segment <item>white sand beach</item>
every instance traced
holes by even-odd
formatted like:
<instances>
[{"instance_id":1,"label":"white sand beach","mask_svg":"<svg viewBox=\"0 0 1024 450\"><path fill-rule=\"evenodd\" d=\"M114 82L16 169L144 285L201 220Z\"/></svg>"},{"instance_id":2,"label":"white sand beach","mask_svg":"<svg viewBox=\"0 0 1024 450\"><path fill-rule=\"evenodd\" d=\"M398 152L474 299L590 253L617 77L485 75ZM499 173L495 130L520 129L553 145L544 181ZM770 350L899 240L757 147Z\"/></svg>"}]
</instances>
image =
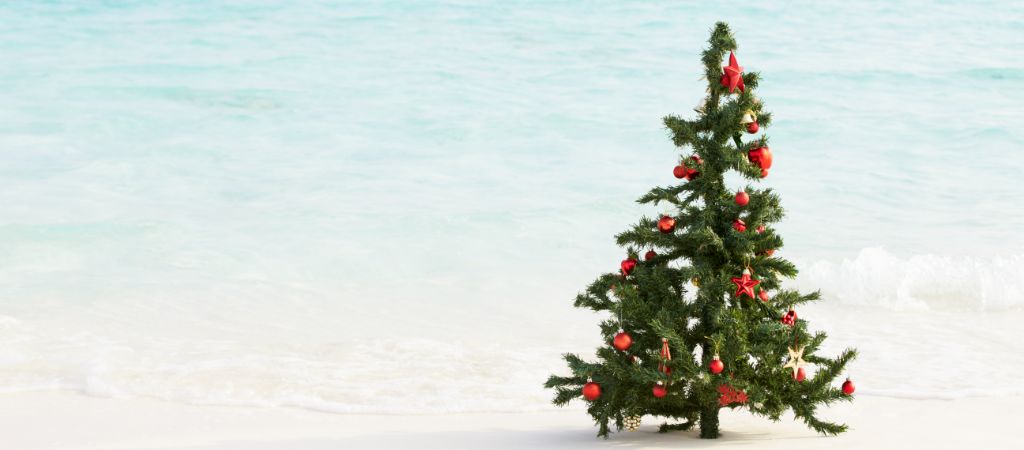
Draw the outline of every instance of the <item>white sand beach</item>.
<instances>
[{"instance_id":1,"label":"white sand beach","mask_svg":"<svg viewBox=\"0 0 1024 450\"><path fill-rule=\"evenodd\" d=\"M657 433L658 418L646 417L640 431L616 433L606 440L596 438L588 416L579 409L553 409L549 412L502 414L408 415L339 415L287 408L193 406L150 400L97 398L65 393L0 394L0 440L4 449L30 450L171 449L237 450L420 449L555 449L626 448L635 449L710 448L807 449L828 447L833 449L906 448L948 449L982 448L989 449L1015 448L1016 426L1020 420L1019 397L919 400L864 396L851 404L838 405L826 412L827 416L850 423L851 432L835 437L821 437L790 418L776 424L740 411L722 411L722 439L699 440L694 432Z\"/></svg>"}]
</instances>

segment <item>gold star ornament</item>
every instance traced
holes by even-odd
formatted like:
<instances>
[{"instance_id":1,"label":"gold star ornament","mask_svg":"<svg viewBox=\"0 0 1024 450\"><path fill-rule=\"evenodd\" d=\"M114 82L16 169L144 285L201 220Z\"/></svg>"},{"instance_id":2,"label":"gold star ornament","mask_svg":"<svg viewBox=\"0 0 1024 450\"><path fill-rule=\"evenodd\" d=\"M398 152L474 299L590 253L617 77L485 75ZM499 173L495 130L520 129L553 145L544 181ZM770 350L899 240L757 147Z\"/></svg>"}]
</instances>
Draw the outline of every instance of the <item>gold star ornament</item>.
<instances>
[{"instance_id":1,"label":"gold star ornament","mask_svg":"<svg viewBox=\"0 0 1024 450\"><path fill-rule=\"evenodd\" d=\"M788 362L782 368L792 368L794 378L795 379L800 368L806 365L806 362L802 358L805 347L796 348L792 347L788 348L789 358Z\"/></svg>"}]
</instances>

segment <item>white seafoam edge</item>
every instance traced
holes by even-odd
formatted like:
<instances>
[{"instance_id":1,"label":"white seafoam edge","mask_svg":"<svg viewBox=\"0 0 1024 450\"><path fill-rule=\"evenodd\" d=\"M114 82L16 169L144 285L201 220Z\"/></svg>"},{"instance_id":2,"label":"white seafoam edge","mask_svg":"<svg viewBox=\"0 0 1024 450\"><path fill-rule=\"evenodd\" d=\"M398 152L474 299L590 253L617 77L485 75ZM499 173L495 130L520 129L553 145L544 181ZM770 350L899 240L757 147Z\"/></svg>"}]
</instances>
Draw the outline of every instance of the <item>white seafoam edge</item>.
<instances>
[{"instance_id":1,"label":"white seafoam edge","mask_svg":"<svg viewBox=\"0 0 1024 450\"><path fill-rule=\"evenodd\" d=\"M300 339L282 333L278 339L258 339L248 332L227 338L196 335L145 335L136 330L102 329L65 321L52 324L35 318L0 317L0 337L5 350L0 356L0 392L68 390L92 396L123 398L148 397L193 404L297 407L327 412L393 414L544 411L552 394L540 387L548 373L565 374L561 352L576 352L587 358L600 343L595 325L601 317L564 306L562 315L538 317L533 322L499 327L488 335L460 336L456 321L446 325L456 331L451 335L387 336L346 336L341 329L335 339L314 334ZM859 394L909 398L953 398L1021 393L1014 376L1024 370L1024 355L1011 351L1022 336L1017 327L1023 316L1010 288L999 281L1019 270L1021 257L980 259L922 256L900 259L880 249L865 249L856 258L838 263L796 263L805 269L792 285L804 291L820 287L826 300L799 310L813 329L827 331L830 336L820 352L831 355L847 347L857 347L861 354L848 373L858 382Z\"/></svg>"}]
</instances>

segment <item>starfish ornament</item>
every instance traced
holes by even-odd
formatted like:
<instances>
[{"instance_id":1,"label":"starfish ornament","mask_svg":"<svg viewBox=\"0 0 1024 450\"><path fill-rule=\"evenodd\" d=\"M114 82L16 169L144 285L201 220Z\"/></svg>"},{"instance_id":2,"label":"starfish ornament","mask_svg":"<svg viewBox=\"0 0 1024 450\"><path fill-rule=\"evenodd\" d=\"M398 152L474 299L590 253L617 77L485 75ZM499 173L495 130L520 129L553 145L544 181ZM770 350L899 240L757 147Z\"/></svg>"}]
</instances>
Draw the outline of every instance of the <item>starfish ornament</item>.
<instances>
[{"instance_id":1,"label":"starfish ornament","mask_svg":"<svg viewBox=\"0 0 1024 450\"><path fill-rule=\"evenodd\" d=\"M743 93L745 89L742 76L743 67L739 66L734 53L730 51L729 65L723 67L723 75L721 79L721 84L724 86L729 88L729 92L732 94L737 87Z\"/></svg>"},{"instance_id":2,"label":"starfish ornament","mask_svg":"<svg viewBox=\"0 0 1024 450\"><path fill-rule=\"evenodd\" d=\"M734 277L730 280L737 285L737 289L735 296L739 297L743 294L745 294L752 299L755 298L754 289L752 289L760 283L759 279L754 281L751 277L751 273L749 269L745 269L743 272L741 277Z\"/></svg>"},{"instance_id":3,"label":"starfish ornament","mask_svg":"<svg viewBox=\"0 0 1024 450\"><path fill-rule=\"evenodd\" d=\"M789 360L782 368L792 368L794 380L795 379L800 368L806 365L806 363L802 357L805 347L803 346L797 348L792 347L788 348Z\"/></svg>"}]
</instances>

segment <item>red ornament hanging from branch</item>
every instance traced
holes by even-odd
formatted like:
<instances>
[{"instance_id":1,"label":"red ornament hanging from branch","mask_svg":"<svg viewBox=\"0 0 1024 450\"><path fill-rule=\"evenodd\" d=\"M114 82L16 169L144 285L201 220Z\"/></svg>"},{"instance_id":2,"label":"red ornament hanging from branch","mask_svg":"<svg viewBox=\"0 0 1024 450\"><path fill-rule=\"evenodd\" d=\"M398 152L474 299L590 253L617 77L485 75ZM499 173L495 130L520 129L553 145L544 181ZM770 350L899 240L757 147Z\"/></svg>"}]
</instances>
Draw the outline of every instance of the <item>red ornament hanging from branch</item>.
<instances>
[{"instance_id":1,"label":"red ornament hanging from branch","mask_svg":"<svg viewBox=\"0 0 1024 450\"><path fill-rule=\"evenodd\" d=\"M745 294L752 299L755 298L754 287L758 285L761 281L752 279L750 269L745 269L740 277L734 277L730 279L737 287L735 294L735 296L740 297Z\"/></svg>"},{"instance_id":2,"label":"red ornament hanging from branch","mask_svg":"<svg viewBox=\"0 0 1024 450\"><path fill-rule=\"evenodd\" d=\"M589 401L593 401L600 397L601 393L601 389L599 384L592 381L592 379L588 377L587 382L582 389L582 394L585 399Z\"/></svg>"},{"instance_id":3,"label":"red ornament hanging from branch","mask_svg":"<svg viewBox=\"0 0 1024 450\"><path fill-rule=\"evenodd\" d=\"M668 363L671 359L671 354L667 338L662 338L662 347L660 353L660 357L659 361L658 370L663 373L667 376L671 376L671 369L668 365Z\"/></svg>"},{"instance_id":4,"label":"red ornament hanging from branch","mask_svg":"<svg viewBox=\"0 0 1024 450\"><path fill-rule=\"evenodd\" d=\"M652 395L656 398L664 398L667 394L667 389L662 381L658 381L652 388Z\"/></svg>"},{"instance_id":5,"label":"red ornament hanging from branch","mask_svg":"<svg viewBox=\"0 0 1024 450\"><path fill-rule=\"evenodd\" d=\"M745 232L746 228L746 226L745 222L741 219L735 219L733 223L733 227L736 231L741 232Z\"/></svg>"},{"instance_id":6,"label":"red ornament hanging from branch","mask_svg":"<svg viewBox=\"0 0 1024 450\"><path fill-rule=\"evenodd\" d=\"M789 310L791 311L782 316L782 324L787 325L792 327L797 324L797 312L793 310Z\"/></svg>"},{"instance_id":7,"label":"red ornament hanging from branch","mask_svg":"<svg viewBox=\"0 0 1024 450\"><path fill-rule=\"evenodd\" d=\"M741 190L736 193L735 198L735 202L737 205L742 207L745 206L749 203L749 194L746 192Z\"/></svg>"},{"instance_id":8,"label":"red ornament hanging from branch","mask_svg":"<svg viewBox=\"0 0 1024 450\"><path fill-rule=\"evenodd\" d=\"M628 276L633 271L637 264L636 260L632 258L627 258L620 263L620 270L623 276Z\"/></svg>"},{"instance_id":9,"label":"red ornament hanging from branch","mask_svg":"<svg viewBox=\"0 0 1024 450\"><path fill-rule=\"evenodd\" d=\"M851 378L847 378L845 382L842 385L842 390L845 395L852 395L855 391L855 387L854 383L849 379Z\"/></svg>"},{"instance_id":10,"label":"red ornament hanging from branch","mask_svg":"<svg viewBox=\"0 0 1024 450\"><path fill-rule=\"evenodd\" d=\"M631 335L623 330L624 329L619 329L617 333L613 338L613 346L617 349L621 351L625 351L632 345L633 341Z\"/></svg>"},{"instance_id":11,"label":"red ornament hanging from branch","mask_svg":"<svg viewBox=\"0 0 1024 450\"><path fill-rule=\"evenodd\" d=\"M659 231L666 234L671 233L675 230L676 220L669 216L665 215L658 220L657 227Z\"/></svg>"},{"instance_id":12,"label":"red ornament hanging from branch","mask_svg":"<svg viewBox=\"0 0 1024 450\"><path fill-rule=\"evenodd\" d=\"M748 158L752 164L756 165L762 169L762 176L766 176L766 171L772 167L773 157L770 148L765 146L763 146L750 150L748 153Z\"/></svg>"},{"instance_id":13,"label":"red ornament hanging from branch","mask_svg":"<svg viewBox=\"0 0 1024 450\"><path fill-rule=\"evenodd\" d=\"M713 374L720 374L724 369L724 363L720 359L718 355L715 355L709 363L709 371Z\"/></svg>"}]
</instances>

